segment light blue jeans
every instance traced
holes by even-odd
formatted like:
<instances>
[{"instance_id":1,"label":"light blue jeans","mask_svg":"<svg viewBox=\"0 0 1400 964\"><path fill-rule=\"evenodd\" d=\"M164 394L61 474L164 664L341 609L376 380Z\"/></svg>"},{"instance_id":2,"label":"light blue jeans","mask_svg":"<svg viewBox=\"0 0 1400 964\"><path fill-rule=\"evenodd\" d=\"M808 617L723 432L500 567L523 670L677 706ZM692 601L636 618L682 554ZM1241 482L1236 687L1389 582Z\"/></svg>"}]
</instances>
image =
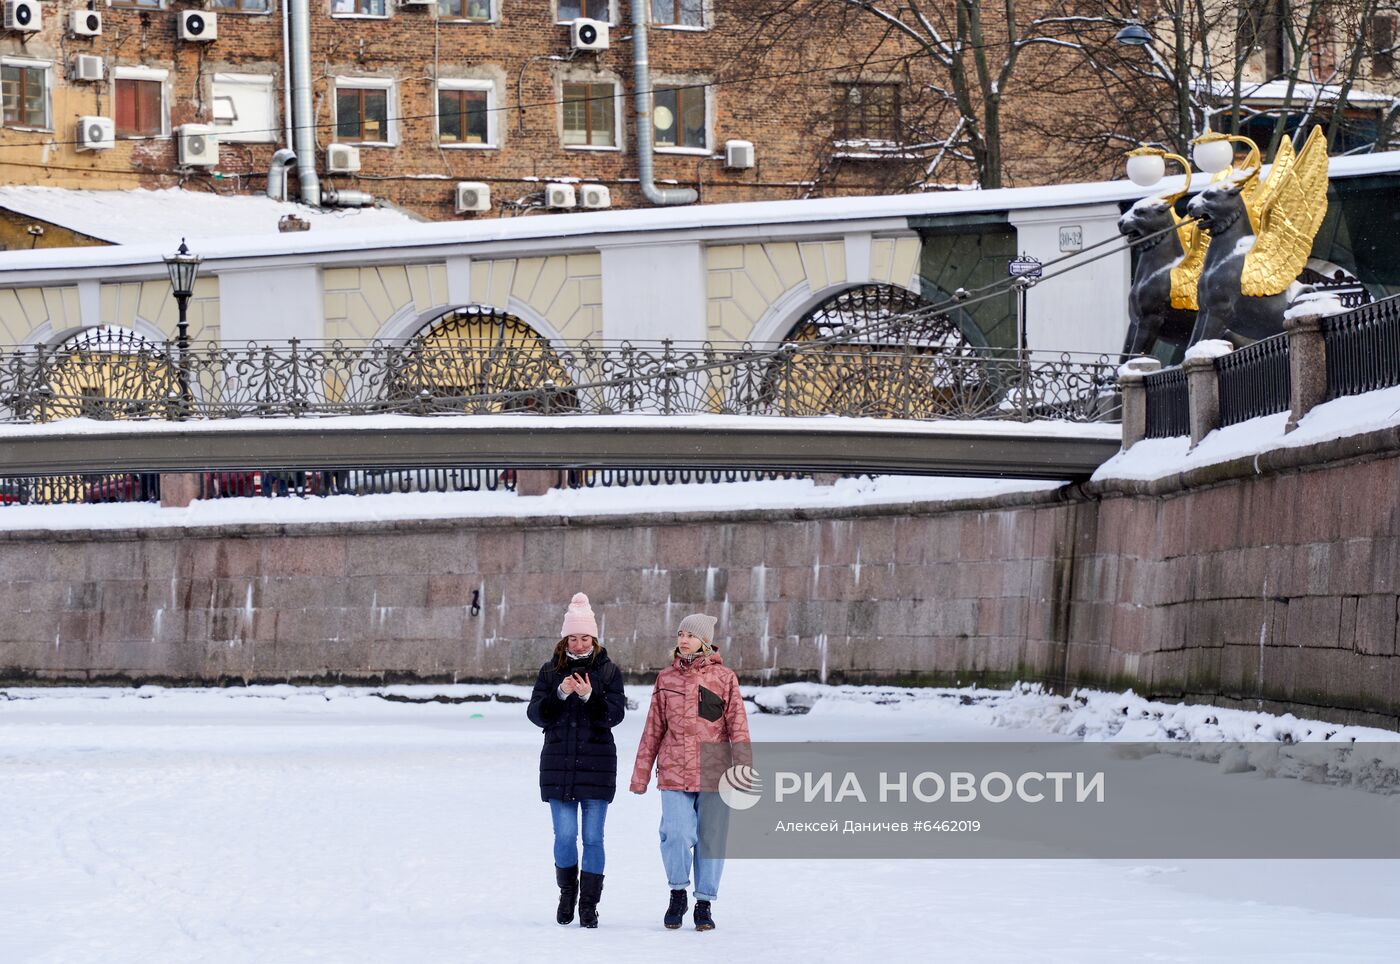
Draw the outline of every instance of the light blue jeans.
<instances>
[{"instance_id":1,"label":"light blue jeans","mask_svg":"<svg viewBox=\"0 0 1400 964\"><path fill-rule=\"evenodd\" d=\"M689 886L693 863L695 881L694 895L697 900L712 901L716 899L724 864L724 857L703 857L702 850L721 849L728 822L728 809L716 792L700 792L661 790L662 814L659 831L661 853L669 887L674 890ZM713 847L701 847L702 834L707 842L718 841Z\"/></svg>"},{"instance_id":2,"label":"light blue jeans","mask_svg":"<svg viewBox=\"0 0 1400 964\"><path fill-rule=\"evenodd\" d=\"M608 803L604 800L592 800L572 801L550 800L554 837L554 859L556 867L567 868L578 865L579 810L582 809L583 871L600 875L604 873L605 860L604 845L604 827Z\"/></svg>"}]
</instances>

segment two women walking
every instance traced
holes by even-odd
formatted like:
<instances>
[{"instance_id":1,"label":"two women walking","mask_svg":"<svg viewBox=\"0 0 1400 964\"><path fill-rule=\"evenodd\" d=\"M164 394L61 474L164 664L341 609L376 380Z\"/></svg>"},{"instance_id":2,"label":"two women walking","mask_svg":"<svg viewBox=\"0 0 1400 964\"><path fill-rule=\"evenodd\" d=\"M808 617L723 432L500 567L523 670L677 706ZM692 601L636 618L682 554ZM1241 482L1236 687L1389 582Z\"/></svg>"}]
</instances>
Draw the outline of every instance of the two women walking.
<instances>
[{"instance_id":1,"label":"two women walking","mask_svg":"<svg viewBox=\"0 0 1400 964\"><path fill-rule=\"evenodd\" d=\"M580 926L596 928L604 874L604 827L608 805L615 796L616 750L612 729L624 719L626 704L621 673L599 643L595 618L586 595L577 593L569 605L553 658L540 669L527 714L545 732L540 764L541 798L550 803L554 833L554 860L560 896L556 919L561 925L573 922L576 899ZM633 793L645 794L654 766L663 803L659 843L671 897L663 921L669 930L681 927L688 905L686 889L694 872L694 923L697 931L715 928L710 903L716 899L724 859L702 855L702 840L722 838L729 812L713 788L701 789L701 757L704 744L741 744L746 755L749 734L737 677L723 662L714 644L715 617L695 613L681 621L669 665L658 674L629 786ZM583 845L582 874L578 865L580 810Z\"/></svg>"}]
</instances>

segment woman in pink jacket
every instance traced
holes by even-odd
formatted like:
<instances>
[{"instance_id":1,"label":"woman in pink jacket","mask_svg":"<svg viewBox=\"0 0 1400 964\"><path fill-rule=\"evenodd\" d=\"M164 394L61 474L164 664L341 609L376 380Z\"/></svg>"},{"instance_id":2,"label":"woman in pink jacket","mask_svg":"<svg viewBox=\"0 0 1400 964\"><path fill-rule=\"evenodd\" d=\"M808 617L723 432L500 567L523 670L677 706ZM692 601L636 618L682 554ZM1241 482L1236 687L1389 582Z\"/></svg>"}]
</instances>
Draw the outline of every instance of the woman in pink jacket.
<instances>
[{"instance_id":1,"label":"woman in pink jacket","mask_svg":"<svg viewBox=\"0 0 1400 964\"><path fill-rule=\"evenodd\" d=\"M706 744L729 743L735 762L749 762L749 730L737 677L723 662L713 643L716 617L693 613L681 621L671 665L658 673L629 788L635 793L645 793L655 764L662 803L660 850L671 893L664 923L669 930L681 927L686 909L692 863L694 868L696 903L693 918L697 931L714 929L710 903L716 899L724 858L702 856L701 839L722 841L729 813L713 785L723 767L712 766L714 756L706 755L706 778L702 787L701 748Z\"/></svg>"}]
</instances>

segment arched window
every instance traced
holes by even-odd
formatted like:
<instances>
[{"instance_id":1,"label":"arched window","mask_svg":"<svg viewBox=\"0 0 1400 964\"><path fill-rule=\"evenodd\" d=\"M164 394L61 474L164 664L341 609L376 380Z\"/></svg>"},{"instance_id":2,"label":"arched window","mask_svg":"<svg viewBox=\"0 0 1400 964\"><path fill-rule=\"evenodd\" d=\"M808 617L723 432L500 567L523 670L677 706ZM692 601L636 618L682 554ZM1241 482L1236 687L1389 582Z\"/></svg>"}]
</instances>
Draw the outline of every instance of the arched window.
<instances>
[{"instance_id":1,"label":"arched window","mask_svg":"<svg viewBox=\"0 0 1400 964\"><path fill-rule=\"evenodd\" d=\"M179 404L180 390L179 372L168 355L166 344L152 341L131 329L114 326L99 326L83 329L54 346L45 356L38 376L46 390L43 413L35 413L43 420L82 417L102 419L164 416L166 404Z\"/></svg>"},{"instance_id":2,"label":"arched window","mask_svg":"<svg viewBox=\"0 0 1400 964\"><path fill-rule=\"evenodd\" d=\"M509 411L550 412L576 409L577 400L566 365L545 337L517 316L486 306L472 305L451 310L426 324L406 345L391 381L390 396L396 400L417 399L421 406L433 410L485 413Z\"/></svg>"},{"instance_id":3,"label":"arched window","mask_svg":"<svg viewBox=\"0 0 1400 964\"><path fill-rule=\"evenodd\" d=\"M965 411L971 405L985 405L997 392L987 379L986 351L970 342L951 313L909 290L884 283L850 288L817 305L792 328L784 342L794 347L771 364L764 379L765 409L788 415L834 414L894 418L933 418Z\"/></svg>"}]
</instances>

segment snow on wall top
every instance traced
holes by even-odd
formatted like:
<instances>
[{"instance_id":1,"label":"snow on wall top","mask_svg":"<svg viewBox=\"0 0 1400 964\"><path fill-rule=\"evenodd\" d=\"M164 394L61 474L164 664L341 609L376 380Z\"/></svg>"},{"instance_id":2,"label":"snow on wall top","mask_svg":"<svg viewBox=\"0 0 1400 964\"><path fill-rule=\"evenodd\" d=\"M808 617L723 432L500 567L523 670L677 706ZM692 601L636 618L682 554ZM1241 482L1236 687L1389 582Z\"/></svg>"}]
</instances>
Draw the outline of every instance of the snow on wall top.
<instances>
[{"instance_id":1,"label":"snow on wall top","mask_svg":"<svg viewBox=\"0 0 1400 964\"><path fill-rule=\"evenodd\" d=\"M751 202L453 221L370 226L370 222L349 222L349 231L325 231L232 238L201 244L197 253L210 260L476 244L661 231L717 233L727 228L888 219L994 211L1028 210L1122 202L1141 198L1144 189L1125 180L990 190L951 191L916 194ZM0 280L8 272L156 264L182 233L184 221L178 221L162 233L161 243L129 244L114 248L46 249L0 253ZM1331 177L1400 172L1400 151L1331 159ZM1169 194L1182 188L1182 176L1165 178L1156 191ZM323 214L317 226L348 216L348 211Z\"/></svg>"},{"instance_id":2,"label":"snow on wall top","mask_svg":"<svg viewBox=\"0 0 1400 964\"><path fill-rule=\"evenodd\" d=\"M244 236L281 237L277 224L282 215L293 214L311 223L313 232L338 232L401 227L421 222L398 210L379 208L322 211L292 202L278 202L264 195L222 195L172 188L157 190L78 190L50 187L0 186L0 207L24 216L38 219L118 245L155 244L172 249L180 237L202 240Z\"/></svg>"}]
</instances>

